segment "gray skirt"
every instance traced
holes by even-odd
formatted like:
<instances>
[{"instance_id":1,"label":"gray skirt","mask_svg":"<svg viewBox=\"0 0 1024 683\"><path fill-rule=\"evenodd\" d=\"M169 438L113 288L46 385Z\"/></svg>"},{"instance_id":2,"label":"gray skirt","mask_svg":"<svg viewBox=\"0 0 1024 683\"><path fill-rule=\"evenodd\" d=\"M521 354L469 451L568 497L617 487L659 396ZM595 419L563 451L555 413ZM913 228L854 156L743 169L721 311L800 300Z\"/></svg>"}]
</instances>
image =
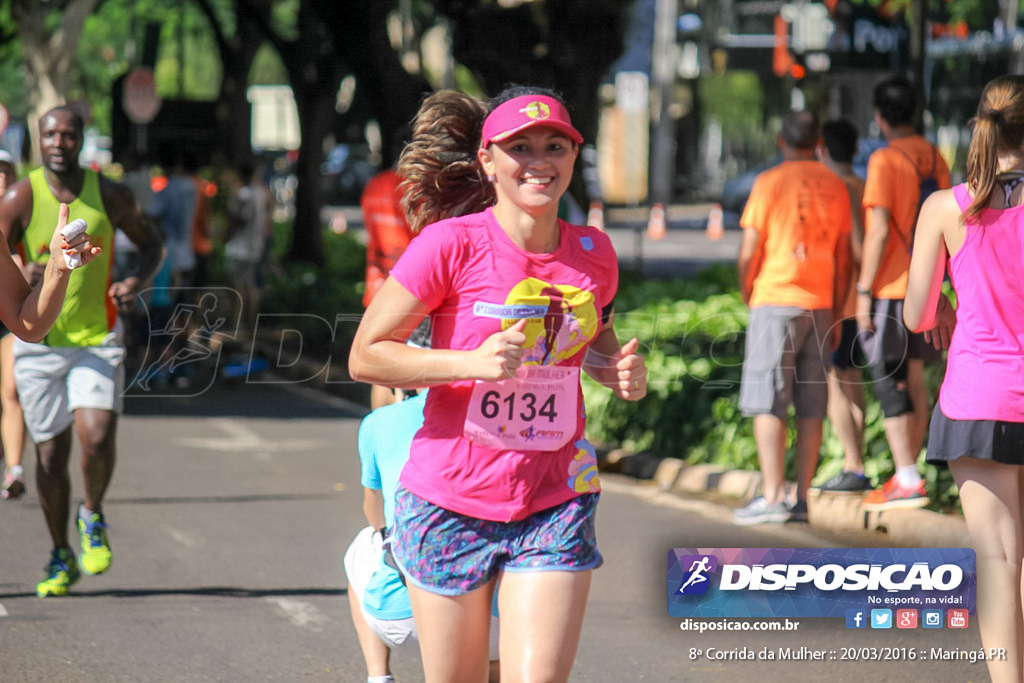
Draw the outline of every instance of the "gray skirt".
<instances>
[{"instance_id":1,"label":"gray skirt","mask_svg":"<svg viewBox=\"0 0 1024 683\"><path fill-rule=\"evenodd\" d=\"M932 413L926 457L927 462L935 464L944 463L963 457L969 457L1014 465L1024 465L1024 423L993 420L955 420L944 415L937 404Z\"/></svg>"}]
</instances>

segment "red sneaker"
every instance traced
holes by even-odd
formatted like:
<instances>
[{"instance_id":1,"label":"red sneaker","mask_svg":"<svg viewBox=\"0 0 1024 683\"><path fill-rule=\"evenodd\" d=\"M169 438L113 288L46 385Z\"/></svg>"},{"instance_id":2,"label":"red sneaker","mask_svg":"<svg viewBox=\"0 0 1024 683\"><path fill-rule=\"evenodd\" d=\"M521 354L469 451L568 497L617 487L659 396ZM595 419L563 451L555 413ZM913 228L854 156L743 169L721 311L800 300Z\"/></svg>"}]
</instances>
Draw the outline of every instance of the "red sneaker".
<instances>
[{"instance_id":1,"label":"red sneaker","mask_svg":"<svg viewBox=\"0 0 1024 683\"><path fill-rule=\"evenodd\" d=\"M862 509L869 511L876 511L903 508L919 508L928 504L929 499L926 493L924 481L920 481L917 486L908 489L900 486L895 475L879 488L874 489L866 495L862 503Z\"/></svg>"}]
</instances>

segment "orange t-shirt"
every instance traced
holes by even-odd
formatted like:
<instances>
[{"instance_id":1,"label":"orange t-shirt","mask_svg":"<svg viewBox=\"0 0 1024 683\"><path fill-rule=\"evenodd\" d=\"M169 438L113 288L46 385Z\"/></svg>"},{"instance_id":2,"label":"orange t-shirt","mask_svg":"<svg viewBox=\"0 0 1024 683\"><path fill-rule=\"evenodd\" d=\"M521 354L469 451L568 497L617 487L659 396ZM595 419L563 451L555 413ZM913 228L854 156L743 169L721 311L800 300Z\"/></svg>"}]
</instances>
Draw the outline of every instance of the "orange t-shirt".
<instances>
[{"instance_id":1,"label":"orange t-shirt","mask_svg":"<svg viewBox=\"0 0 1024 683\"><path fill-rule=\"evenodd\" d=\"M387 169L377 174L367 183L361 196L361 205L367 237L366 276L366 287L363 299L364 306L368 306L373 297L383 284L392 268L407 247L413 236L400 204L402 193L398 186L403 180L393 169Z\"/></svg>"},{"instance_id":2,"label":"orange t-shirt","mask_svg":"<svg viewBox=\"0 0 1024 683\"><path fill-rule=\"evenodd\" d=\"M809 310L832 309L834 305L835 253L840 240L849 240L851 217L849 194L843 181L821 162L809 160L785 162L760 174L756 179L740 222L741 228L758 230L763 251L763 260L754 280L750 303L751 307L766 305L793 306Z\"/></svg>"},{"instance_id":3,"label":"orange t-shirt","mask_svg":"<svg viewBox=\"0 0 1024 683\"><path fill-rule=\"evenodd\" d=\"M950 188L950 171L941 154L923 137L915 135L892 140L888 146L876 150L869 159L863 202L867 232L871 231L869 214L872 207L887 208L890 213L890 232L881 263L872 287L873 295L880 299L902 299L906 296L913 232L920 201L919 194L921 178L934 174L940 189Z\"/></svg>"},{"instance_id":4,"label":"orange t-shirt","mask_svg":"<svg viewBox=\"0 0 1024 683\"><path fill-rule=\"evenodd\" d=\"M210 255L212 251L212 244L209 217L209 210L210 198L207 192L210 183L199 176L193 176L193 181L196 191L197 199L196 208L192 224L192 242L195 253L201 255Z\"/></svg>"}]
</instances>

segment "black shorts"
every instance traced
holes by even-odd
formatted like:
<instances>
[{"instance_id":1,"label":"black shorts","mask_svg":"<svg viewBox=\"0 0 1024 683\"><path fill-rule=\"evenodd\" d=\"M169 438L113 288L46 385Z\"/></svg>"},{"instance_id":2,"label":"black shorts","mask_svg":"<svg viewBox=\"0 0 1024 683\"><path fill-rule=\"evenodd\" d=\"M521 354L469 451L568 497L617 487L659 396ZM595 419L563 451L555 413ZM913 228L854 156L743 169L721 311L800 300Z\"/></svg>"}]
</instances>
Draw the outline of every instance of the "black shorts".
<instances>
[{"instance_id":1,"label":"black shorts","mask_svg":"<svg viewBox=\"0 0 1024 683\"><path fill-rule=\"evenodd\" d=\"M964 456L1013 465L1024 465L1024 423L993 420L955 420L944 415L937 404L931 418L926 461L933 464L946 463Z\"/></svg>"},{"instance_id":2,"label":"black shorts","mask_svg":"<svg viewBox=\"0 0 1024 683\"><path fill-rule=\"evenodd\" d=\"M838 370L857 369L862 369L866 367L866 358L859 341L858 326L855 318L846 318L841 321L841 337L838 346L831 356L831 365Z\"/></svg>"}]
</instances>

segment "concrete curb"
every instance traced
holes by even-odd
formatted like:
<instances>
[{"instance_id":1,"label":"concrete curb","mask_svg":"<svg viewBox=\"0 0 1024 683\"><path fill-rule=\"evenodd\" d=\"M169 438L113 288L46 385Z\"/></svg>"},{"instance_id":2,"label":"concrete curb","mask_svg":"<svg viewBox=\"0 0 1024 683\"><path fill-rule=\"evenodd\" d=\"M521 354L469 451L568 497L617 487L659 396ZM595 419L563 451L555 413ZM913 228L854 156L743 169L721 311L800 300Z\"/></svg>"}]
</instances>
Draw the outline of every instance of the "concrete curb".
<instances>
[{"instance_id":1,"label":"concrete curb","mask_svg":"<svg viewBox=\"0 0 1024 683\"><path fill-rule=\"evenodd\" d=\"M809 524L816 527L839 531L867 531L886 534L889 540L905 547L970 547L970 538L962 515L947 515L922 509L892 510L872 513L861 508L862 495L830 493L812 490L808 497ZM640 479L649 479L662 491L684 494L712 493L733 498L740 502L748 500L756 494L761 484L761 473L756 471L731 470L715 465L690 465L677 458L658 459L646 454L634 454L621 450L609 452L601 463L602 471L614 472ZM788 489L796 485L791 482L787 482Z\"/></svg>"}]
</instances>

